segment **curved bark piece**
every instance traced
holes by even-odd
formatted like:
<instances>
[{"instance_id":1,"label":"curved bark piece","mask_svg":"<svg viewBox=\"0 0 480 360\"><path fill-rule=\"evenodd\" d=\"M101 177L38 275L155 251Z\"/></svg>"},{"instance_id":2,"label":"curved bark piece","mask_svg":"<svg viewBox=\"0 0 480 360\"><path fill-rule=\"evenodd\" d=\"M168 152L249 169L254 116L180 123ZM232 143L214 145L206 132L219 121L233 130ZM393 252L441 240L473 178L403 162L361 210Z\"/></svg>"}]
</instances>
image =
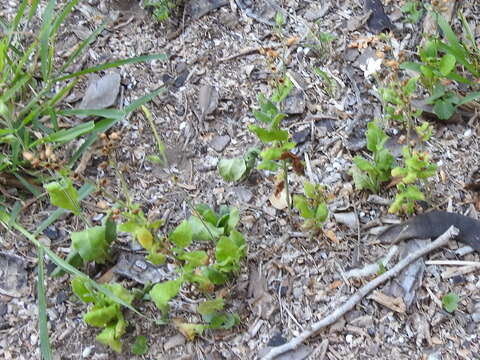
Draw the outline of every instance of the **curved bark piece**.
<instances>
[{"instance_id":1,"label":"curved bark piece","mask_svg":"<svg viewBox=\"0 0 480 360\"><path fill-rule=\"evenodd\" d=\"M452 225L460 230L456 239L464 244L468 245L480 253L480 221L463 215L442 211L433 211L416 216L401 224L391 226L379 235L378 238L382 243L397 243L400 241L415 238L424 239L431 238L435 238L442 234Z\"/></svg>"}]
</instances>

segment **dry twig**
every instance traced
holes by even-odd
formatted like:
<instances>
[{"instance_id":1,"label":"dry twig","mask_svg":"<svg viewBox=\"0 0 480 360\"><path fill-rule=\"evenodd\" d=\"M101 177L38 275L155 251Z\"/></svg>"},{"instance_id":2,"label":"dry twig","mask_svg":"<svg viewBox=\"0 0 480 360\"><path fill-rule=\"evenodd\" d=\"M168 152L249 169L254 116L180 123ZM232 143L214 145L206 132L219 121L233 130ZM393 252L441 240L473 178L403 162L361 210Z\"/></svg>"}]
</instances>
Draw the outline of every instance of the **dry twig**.
<instances>
[{"instance_id":1,"label":"dry twig","mask_svg":"<svg viewBox=\"0 0 480 360\"><path fill-rule=\"evenodd\" d=\"M445 246L451 238L455 237L460 231L454 227L452 225L447 231L430 244L407 256L398 263L393 268L374 279L361 288L346 302L329 315L321 320L315 323L308 329L302 332L301 334L285 344L274 348L262 358L265 360L272 360L277 356L291 350L295 349L306 340L320 331L321 329L334 323L342 316L353 308L358 303L370 292L386 281L394 277L407 266L414 261L438 248Z\"/></svg>"}]
</instances>

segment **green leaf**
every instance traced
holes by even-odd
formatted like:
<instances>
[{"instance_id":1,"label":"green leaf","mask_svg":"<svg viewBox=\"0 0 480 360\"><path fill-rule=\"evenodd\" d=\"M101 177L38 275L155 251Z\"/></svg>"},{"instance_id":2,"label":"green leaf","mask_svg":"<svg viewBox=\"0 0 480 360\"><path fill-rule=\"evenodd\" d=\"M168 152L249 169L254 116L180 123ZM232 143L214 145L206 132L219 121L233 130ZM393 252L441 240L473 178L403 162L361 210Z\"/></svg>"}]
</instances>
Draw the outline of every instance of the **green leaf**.
<instances>
[{"instance_id":1,"label":"green leaf","mask_svg":"<svg viewBox=\"0 0 480 360\"><path fill-rule=\"evenodd\" d=\"M458 295L454 293L450 292L442 297L442 303L443 307L447 312L451 313L457 310L460 299Z\"/></svg>"},{"instance_id":2,"label":"green leaf","mask_svg":"<svg viewBox=\"0 0 480 360\"><path fill-rule=\"evenodd\" d=\"M115 304L109 305L111 306L101 307L96 309L95 307L90 311L84 314L83 318L86 323L92 326L97 327L105 327L109 325L113 320L117 319L118 314L120 311L119 305Z\"/></svg>"},{"instance_id":3,"label":"green leaf","mask_svg":"<svg viewBox=\"0 0 480 360\"><path fill-rule=\"evenodd\" d=\"M178 331L182 333L182 335L186 337L188 340L193 341L197 335L201 335L203 332L207 327L203 324L185 323L178 320L173 322L176 327L177 327Z\"/></svg>"},{"instance_id":4,"label":"green leaf","mask_svg":"<svg viewBox=\"0 0 480 360\"><path fill-rule=\"evenodd\" d=\"M200 266L207 265L209 260L209 258L206 252L202 251L198 250L200 251L193 251L184 253L178 256L179 259L185 261L188 266L188 269L193 269Z\"/></svg>"},{"instance_id":5,"label":"green leaf","mask_svg":"<svg viewBox=\"0 0 480 360\"><path fill-rule=\"evenodd\" d=\"M95 298L91 290L87 288L85 279L77 276L71 280L71 284L72 290L83 302L87 303L94 302Z\"/></svg>"},{"instance_id":6,"label":"green leaf","mask_svg":"<svg viewBox=\"0 0 480 360\"><path fill-rule=\"evenodd\" d=\"M159 310L162 312L163 316L167 315L169 309L168 302L179 293L182 283L182 279L177 279L155 284L149 293L150 296Z\"/></svg>"},{"instance_id":7,"label":"green leaf","mask_svg":"<svg viewBox=\"0 0 480 360\"><path fill-rule=\"evenodd\" d=\"M267 143L274 141L287 141L288 139L288 131L284 130L277 129L269 130L266 129L255 125L249 125L248 127L250 131L254 132L262 142L266 144Z\"/></svg>"},{"instance_id":8,"label":"green leaf","mask_svg":"<svg viewBox=\"0 0 480 360\"><path fill-rule=\"evenodd\" d=\"M131 350L133 354L138 355L143 355L147 353L149 348L148 344L147 339L145 336L141 335L135 338L135 342L132 345Z\"/></svg>"},{"instance_id":9,"label":"green leaf","mask_svg":"<svg viewBox=\"0 0 480 360\"><path fill-rule=\"evenodd\" d=\"M439 65L439 69L442 75L446 76L455 68L456 60L455 56L454 56L450 54L445 54L441 59Z\"/></svg>"},{"instance_id":10,"label":"green leaf","mask_svg":"<svg viewBox=\"0 0 480 360\"><path fill-rule=\"evenodd\" d=\"M191 226L192 230L192 239L195 240L205 241L214 240L224 233L224 229L216 227L210 223L202 220L195 216L191 216L188 220Z\"/></svg>"},{"instance_id":11,"label":"green leaf","mask_svg":"<svg viewBox=\"0 0 480 360\"><path fill-rule=\"evenodd\" d=\"M227 224L225 228L225 230L227 234L234 230L238 224L240 220L240 213L238 209L236 208L231 208L231 209L229 213Z\"/></svg>"},{"instance_id":12,"label":"green leaf","mask_svg":"<svg viewBox=\"0 0 480 360\"><path fill-rule=\"evenodd\" d=\"M315 219L319 222L323 222L322 223L327 219L328 215L328 208L326 204L327 203L320 203L317 207L315 215Z\"/></svg>"},{"instance_id":13,"label":"green leaf","mask_svg":"<svg viewBox=\"0 0 480 360\"><path fill-rule=\"evenodd\" d=\"M195 210L200 214L201 218L213 225L217 225L218 221L218 216L210 206L206 204L202 203L195 205Z\"/></svg>"},{"instance_id":14,"label":"green leaf","mask_svg":"<svg viewBox=\"0 0 480 360\"><path fill-rule=\"evenodd\" d=\"M221 177L226 181L239 181L244 176L247 171L247 167L244 159L240 157L229 159L221 159L218 164L218 170Z\"/></svg>"},{"instance_id":15,"label":"green leaf","mask_svg":"<svg viewBox=\"0 0 480 360\"><path fill-rule=\"evenodd\" d=\"M371 152L375 152L382 147L388 139L389 138L382 129L375 124L375 122L369 122L367 126L367 135L366 133L367 141L367 147Z\"/></svg>"},{"instance_id":16,"label":"green leaf","mask_svg":"<svg viewBox=\"0 0 480 360\"><path fill-rule=\"evenodd\" d=\"M50 200L52 204L66 210L70 210L76 215L80 214L80 209L78 203L78 194L76 189L74 188L71 180L64 177L61 181L57 181L46 184L44 186L50 197Z\"/></svg>"},{"instance_id":17,"label":"green leaf","mask_svg":"<svg viewBox=\"0 0 480 360\"><path fill-rule=\"evenodd\" d=\"M44 251L41 249L39 249L37 258L38 260L38 276L37 289L38 299L39 321L40 345L41 352L42 356L42 360L48 360L53 359L52 354L49 338L48 328L47 305L45 283Z\"/></svg>"},{"instance_id":18,"label":"green leaf","mask_svg":"<svg viewBox=\"0 0 480 360\"><path fill-rule=\"evenodd\" d=\"M208 300L203 302L199 304L197 308L197 312L201 314L205 322L210 322L208 316L215 314L218 311L223 310L224 306L224 302L223 298L219 298L212 300Z\"/></svg>"},{"instance_id":19,"label":"green leaf","mask_svg":"<svg viewBox=\"0 0 480 360\"><path fill-rule=\"evenodd\" d=\"M87 262L92 261L99 263L103 263L109 258L109 248L110 244L107 240L106 235L106 226L95 226L80 232L75 232L71 234L73 248L79 253L83 260Z\"/></svg>"},{"instance_id":20,"label":"green leaf","mask_svg":"<svg viewBox=\"0 0 480 360\"><path fill-rule=\"evenodd\" d=\"M174 231L170 234L169 239L172 242L178 247L182 248L186 248L187 247L191 244L192 240L192 235L193 233L191 224L187 221L183 220L181 224L176 227Z\"/></svg>"},{"instance_id":21,"label":"green leaf","mask_svg":"<svg viewBox=\"0 0 480 360\"><path fill-rule=\"evenodd\" d=\"M311 209L306 198L302 196L298 195L294 195L293 200L293 204L295 208L299 211L301 217L305 219L310 219L315 217L315 213L314 209Z\"/></svg>"},{"instance_id":22,"label":"green leaf","mask_svg":"<svg viewBox=\"0 0 480 360\"><path fill-rule=\"evenodd\" d=\"M455 107L450 101L444 100L436 100L434 105L433 108L434 113L442 120L446 120L452 117L455 112Z\"/></svg>"},{"instance_id":23,"label":"green leaf","mask_svg":"<svg viewBox=\"0 0 480 360\"><path fill-rule=\"evenodd\" d=\"M112 348L115 352L120 353L122 349L122 344L118 339L116 335L116 328L114 324L103 329L100 334L97 335L96 340L103 344L104 344Z\"/></svg>"}]
</instances>

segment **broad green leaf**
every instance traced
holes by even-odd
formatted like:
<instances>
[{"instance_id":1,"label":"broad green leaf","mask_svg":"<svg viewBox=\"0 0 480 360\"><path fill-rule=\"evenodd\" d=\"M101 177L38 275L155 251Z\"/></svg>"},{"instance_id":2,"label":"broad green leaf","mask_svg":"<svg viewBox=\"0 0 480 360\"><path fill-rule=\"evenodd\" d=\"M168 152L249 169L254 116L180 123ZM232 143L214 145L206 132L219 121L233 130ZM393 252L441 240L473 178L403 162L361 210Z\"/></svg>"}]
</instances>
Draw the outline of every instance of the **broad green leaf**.
<instances>
[{"instance_id":1,"label":"broad green leaf","mask_svg":"<svg viewBox=\"0 0 480 360\"><path fill-rule=\"evenodd\" d=\"M104 344L112 348L115 352L120 353L122 349L122 344L118 339L116 336L116 332L115 325L112 325L105 328L96 336L96 340L103 344Z\"/></svg>"},{"instance_id":2,"label":"broad green leaf","mask_svg":"<svg viewBox=\"0 0 480 360\"><path fill-rule=\"evenodd\" d=\"M249 125L249 130L255 133L258 137L264 144L269 143L273 141L287 141L288 139L288 131L284 130L276 129L270 130L260 127L256 125Z\"/></svg>"},{"instance_id":3,"label":"broad green leaf","mask_svg":"<svg viewBox=\"0 0 480 360\"><path fill-rule=\"evenodd\" d=\"M356 155L353 159L354 164L361 170L365 172L372 172L376 170L375 165L373 164L369 161L360 156Z\"/></svg>"},{"instance_id":4,"label":"broad green leaf","mask_svg":"<svg viewBox=\"0 0 480 360\"><path fill-rule=\"evenodd\" d=\"M231 231L235 229L238 224L240 220L240 213L238 209L236 208L231 208L231 209L229 213L227 224L225 229L226 231L226 233L230 233Z\"/></svg>"},{"instance_id":5,"label":"broad green leaf","mask_svg":"<svg viewBox=\"0 0 480 360\"><path fill-rule=\"evenodd\" d=\"M258 110L254 110L253 113L255 119L261 122L269 124L273 121L272 117L268 114Z\"/></svg>"},{"instance_id":6,"label":"broad green leaf","mask_svg":"<svg viewBox=\"0 0 480 360\"><path fill-rule=\"evenodd\" d=\"M316 217L315 216L315 211L309 207L308 201L305 197L298 195L294 195L293 199L293 203L294 207L298 210L300 214L304 219L308 219Z\"/></svg>"},{"instance_id":7,"label":"broad green leaf","mask_svg":"<svg viewBox=\"0 0 480 360\"><path fill-rule=\"evenodd\" d=\"M192 251L190 252L186 252L178 256L179 259L185 261L188 266L192 269L200 266L207 265L208 265L209 259L208 254L204 251Z\"/></svg>"},{"instance_id":8,"label":"broad green leaf","mask_svg":"<svg viewBox=\"0 0 480 360\"><path fill-rule=\"evenodd\" d=\"M71 234L73 248L79 253L83 260L87 262L92 261L99 263L104 263L108 259L110 243L106 239L106 226L95 226L80 232L75 232Z\"/></svg>"},{"instance_id":9,"label":"broad green leaf","mask_svg":"<svg viewBox=\"0 0 480 360\"><path fill-rule=\"evenodd\" d=\"M132 345L131 350L134 355L139 355L137 356L145 355L148 351L149 347L148 344L147 339L145 336L141 335L140 336L136 336L134 343Z\"/></svg>"},{"instance_id":10,"label":"broad green leaf","mask_svg":"<svg viewBox=\"0 0 480 360\"><path fill-rule=\"evenodd\" d=\"M239 181L244 176L247 171L247 167L244 159L240 157L236 158L228 159L221 159L218 164L218 170L221 177L226 181Z\"/></svg>"},{"instance_id":11,"label":"broad green leaf","mask_svg":"<svg viewBox=\"0 0 480 360\"><path fill-rule=\"evenodd\" d=\"M95 302L95 297L93 296L92 291L87 288L85 279L82 278L77 276L72 279L71 282L72 291L85 303Z\"/></svg>"},{"instance_id":12,"label":"broad green leaf","mask_svg":"<svg viewBox=\"0 0 480 360\"><path fill-rule=\"evenodd\" d=\"M439 69L443 76L446 76L452 72L452 71L455 67L456 61L455 56L454 56L450 54L446 54L442 56L442 57L439 64Z\"/></svg>"},{"instance_id":13,"label":"broad green leaf","mask_svg":"<svg viewBox=\"0 0 480 360\"><path fill-rule=\"evenodd\" d=\"M137 240L142 246L144 248L147 250L151 249L154 243L154 239L152 234L146 227L142 226L135 231L135 235Z\"/></svg>"},{"instance_id":14,"label":"broad green leaf","mask_svg":"<svg viewBox=\"0 0 480 360\"><path fill-rule=\"evenodd\" d=\"M44 185L44 187L48 193L50 197L50 202L54 205L64 209L72 211L74 214L78 215L80 212L78 201L78 194L76 189L74 188L71 180L67 178L63 178L62 180L49 183Z\"/></svg>"},{"instance_id":15,"label":"broad green leaf","mask_svg":"<svg viewBox=\"0 0 480 360\"><path fill-rule=\"evenodd\" d=\"M163 316L167 315L169 309L168 302L179 293L182 283L182 279L177 279L155 284L149 293L150 296L159 310L161 311Z\"/></svg>"},{"instance_id":16,"label":"broad green leaf","mask_svg":"<svg viewBox=\"0 0 480 360\"><path fill-rule=\"evenodd\" d=\"M442 303L443 307L447 312L451 313L457 310L460 299L458 295L452 292L450 292L442 297Z\"/></svg>"},{"instance_id":17,"label":"broad green leaf","mask_svg":"<svg viewBox=\"0 0 480 360\"><path fill-rule=\"evenodd\" d=\"M195 206L195 209L200 215L203 219L213 225L216 225L218 222L218 216L209 205L201 203Z\"/></svg>"},{"instance_id":18,"label":"broad green leaf","mask_svg":"<svg viewBox=\"0 0 480 360\"><path fill-rule=\"evenodd\" d=\"M111 324L112 321L116 319L120 310L119 306L117 304L113 304L109 306L102 307L95 309L95 307L83 316L84 321L88 324L95 327L105 327Z\"/></svg>"},{"instance_id":19,"label":"broad green leaf","mask_svg":"<svg viewBox=\"0 0 480 360\"><path fill-rule=\"evenodd\" d=\"M304 193L307 198L314 199L316 196L316 186L308 181L304 181Z\"/></svg>"},{"instance_id":20,"label":"broad green leaf","mask_svg":"<svg viewBox=\"0 0 480 360\"><path fill-rule=\"evenodd\" d=\"M212 283L216 285L221 285L225 284L228 279L228 276L224 273L219 270L215 267L211 266L208 266L204 271L205 274Z\"/></svg>"},{"instance_id":21,"label":"broad green leaf","mask_svg":"<svg viewBox=\"0 0 480 360\"><path fill-rule=\"evenodd\" d=\"M190 341L193 341L197 335L201 335L206 328L206 326L202 324L186 323L182 322L179 320L175 319L173 323L180 333L186 338Z\"/></svg>"},{"instance_id":22,"label":"broad green leaf","mask_svg":"<svg viewBox=\"0 0 480 360\"><path fill-rule=\"evenodd\" d=\"M324 203L322 203L318 205L316 210L315 217L316 220L323 223L327 218L328 216L328 209L326 204Z\"/></svg>"},{"instance_id":23,"label":"broad green leaf","mask_svg":"<svg viewBox=\"0 0 480 360\"><path fill-rule=\"evenodd\" d=\"M205 241L214 240L224 233L224 229L216 227L210 223L202 220L195 216L191 216L188 220L191 226L192 230L192 239L195 240Z\"/></svg>"},{"instance_id":24,"label":"broad green leaf","mask_svg":"<svg viewBox=\"0 0 480 360\"><path fill-rule=\"evenodd\" d=\"M221 310L223 310L224 306L224 299L220 297L213 300L210 300L204 301L198 305L197 310L197 312L201 314L204 320L204 321L209 322L208 317L208 316L213 314Z\"/></svg>"},{"instance_id":25,"label":"broad green leaf","mask_svg":"<svg viewBox=\"0 0 480 360\"><path fill-rule=\"evenodd\" d=\"M119 225L118 228L119 231L133 234L137 233L135 232L143 226L138 223L139 222L132 220L130 220L126 222Z\"/></svg>"},{"instance_id":26,"label":"broad green leaf","mask_svg":"<svg viewBox=\"0 0 480 360\"><path fill-rule=\"evenodd\" d=\"M181 224L176 227L174 231L170 234L169 239L172 242L177 246L181 248L185 248L187 247L191 244L192 240L192 235L193 233L191 224L187 221L183 220Z\"/></svg>"},{"instance_id":27,"label":"broad green leaf","mask_svg":"<svg viewBox=\"0 0 480 360\"><path fill-rule=\"evenodd\" d=\"M434 113L442 120L446 120L450 118L454 115L455 111L455 107L450 101L442 100L436 100L434 104L433 109Z\"/></svg>"}]
</instances>

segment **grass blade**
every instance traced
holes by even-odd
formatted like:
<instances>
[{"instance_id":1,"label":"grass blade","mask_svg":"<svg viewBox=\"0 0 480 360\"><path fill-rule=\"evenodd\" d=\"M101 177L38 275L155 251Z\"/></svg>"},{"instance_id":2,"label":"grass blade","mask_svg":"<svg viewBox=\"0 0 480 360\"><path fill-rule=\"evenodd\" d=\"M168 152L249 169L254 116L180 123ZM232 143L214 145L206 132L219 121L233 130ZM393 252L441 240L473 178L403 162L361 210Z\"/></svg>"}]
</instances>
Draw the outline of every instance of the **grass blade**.
<instances>
[{"instance_id":1,"label":"grass blade","mask_svg":"<svg viewBox=\"0 0 480 360\"><path fill-rule=\"evenodd\" d=\"M57 33L57 32L61 24L64 23L65 18L70 14L73 8L78 2L78 0L71 0L66 4L60 12L57 18L53 24L51 31L51 33L55 38Z\"/></svg>"},{"instance_id":2,"label":"grass blade","mask_svg":"<svg viewBox=\"0 0 480 360\"><path fill-rule=\"evenodd\" d=\"M166 54L155 54L153 55L146 55L125 59L115 61L96 66L86 69L67 75L60 77L55 79L55 81L61 81L76 77L90 73L101 71L112 68L117 67L124 65L129 64L144 62L152 60L166 60Z\"/></svg>"},{"instance_id":3,"label":"grass blade","mask_svg":"<svg viewBox=\"0 0 480 360\"><path fill-rule=\"evenodd\" d=\"M72 128L60 130L49 135L45 137L39 139L30 144L28 148L33 148L39 144L56 142L57 143L62 143L71 141L91 131L96 127L93 121L91 121L86 123L78 125Z\"/></svg>"},{"instance_id":4,"label":"grass blade","mask_svg":"<svg viewBox=\"0 0 480 360\"><path fill-rule=\"evenodd\" d=\"M12 97L16 94L18 90L24 86L26 82L27 82L31 79L30 75L24 75L17 81L5 92L1 98L0 98L2 102L6 103Z\"/></svg>"},{"instance_id":5,"label":"grass blade","mask_svg":"<svg viewBox=\"0 0 480 360\"><path fill-rule=\"evenodd\" d=\"M49 43L52 27L52 23L54 15L54 9L56 4L56 0L49 0L44 12L42 15L43 21L42 26L39 33L40 47L41 71L44 80L46 81L49 77L51 64L52 60L50 56L50 50Z\"/></svg>"},{"instance_id":6,"label":"grass blade","mask_svg":"<svg viewBox=\"0 0 480 360\"><path fill-rule=\"evenodd\" d=\"M137 99L123 109L127 113L128 113L132 111L145 104L161 93L165 91L165 89L164 88L160 88L142 97Z\"/></svg>"},{"instance_id":7,"label":"grass blade","mask_svg":"<svg viewBox=\"0 0 480 360\"><path fill-rule=\"evenodd\" d=\"M38 272L37 287L39 315L39 324L40 344L41 356L42 360L49 360L53 359L50 344L48 332L47 313L46 309L47 309L45 282L44 252L42 248L38 248Z\"/></svg>"},{"instance_id":8,"label":"grass blade","mask_svg":"<svg viewBox=\"0 0 480 360\"><path fill-rule=\"evenodd\" d=\"M64 64L59 68L58 74L60 74L64 72L73 62L77 57L83 50L84 48L94 41L99 34L105 29L106 25L107 24L103 24L100 26L94 31L84 40L80 43ZM59 78L59 75L54 76Z\"/></svg>"},{"instance_id":9,"label":"grass blade","mask_svg":"<svg viewBox=\"0 0 480 360\"><path fill-rule=\"evenodd\" d=\"M15 222L11 226L23 235L39 249L41 248L50 259L58 266L72 275L78 276L90 283L90 285L110 298L117 303L127 308L143 317L145 316L132 306L111 292L110 290L91 279L84 273L66 262L57 255L49 248L37 240L33 235L20 225ZM0 221L6 225L9 220L9 215L4 211L0 211Z\"/></svg>"}]
</instances>

